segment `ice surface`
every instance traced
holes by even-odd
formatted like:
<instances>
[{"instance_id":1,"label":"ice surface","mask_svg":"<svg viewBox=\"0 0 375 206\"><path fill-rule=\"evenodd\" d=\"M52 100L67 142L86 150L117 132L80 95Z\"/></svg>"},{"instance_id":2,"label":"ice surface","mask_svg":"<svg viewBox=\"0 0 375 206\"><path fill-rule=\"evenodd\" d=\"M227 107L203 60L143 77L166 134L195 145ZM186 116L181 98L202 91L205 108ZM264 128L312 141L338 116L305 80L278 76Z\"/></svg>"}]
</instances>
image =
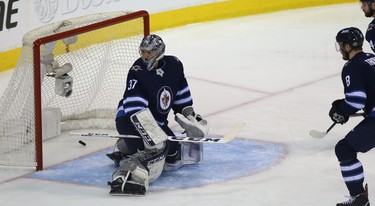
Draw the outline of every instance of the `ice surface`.
<instances>
[{"instance_id":1,"label":"ice surface","mask_svg":"<svg viewBox=\"0 0 375 206\"><path fill-rule=\"evenodd\" d=\"M217 135L223 135L235 121L243 121L248 124L239 135L240 138L285 145L288 151L285 157L266 170L236 178L202 185L197 187L175 188L171 190L155 190L143 197L113 197L108 195L109 188L67 183L31 178L25 170L2 169L0 173L0 195L1 205L11 206L32 205L85 205L96 206L109 205L113 206L122 205L140 206L161 205L172 205L239 206L243 205L262 206L328 206L343 201L348 193L342 179L333 149L336 142L346 134L361 118L353 118L346 125L337 125L322 139L312 139L308 133L312 128L322 132L332 124L327 114L332 101L343 97L340 73L344 62L335 50L334 45L336 34L341 28L355 26L365 32L370 19L365 18L358 3L346 4L285 11L213 22L196 24L174 29L157 32L166 43L166 53L178 56L184 64L185 70L194 98L195 110L209 121L211 131ZM87 144L86 148L79 145L77 138L67 136L50 140L45 144L46 166L56 166L76 158L94 154L113 145L113 140L93 139L83 139ZM375 175L374 150L365 155L359 154L359 158L364 165L366 182L369 183L370 201L374 202ZM219 168L215 168L215 174L224 173ZM0 73L0 79L6 78L7 73ZM90 180L90 171L83 174ZM227 158L216 152L217 158ZM233 158L234 162L241 166L241 162ZM371 51L365 42L365 51ZM171 127L177 128L172 120ZM5 85L5 79L1 85ZM23 174L27 176L17 177Z\"/></svg>"}]
</instances>

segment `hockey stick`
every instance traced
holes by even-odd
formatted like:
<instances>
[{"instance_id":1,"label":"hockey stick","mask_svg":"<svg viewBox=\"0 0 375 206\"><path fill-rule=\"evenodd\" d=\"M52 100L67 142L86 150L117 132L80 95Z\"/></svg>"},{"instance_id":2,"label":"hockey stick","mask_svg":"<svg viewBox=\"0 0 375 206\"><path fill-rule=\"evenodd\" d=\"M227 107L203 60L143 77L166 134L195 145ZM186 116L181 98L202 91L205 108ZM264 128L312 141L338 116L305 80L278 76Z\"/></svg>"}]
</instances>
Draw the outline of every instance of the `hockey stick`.
<instances>
[{"instance_id":1,"label":"hockey stick","mask_svg":"<svg viewBox=\"0 0 375 206\"><path fill-rule=\"evenodd\" d=\"M337 123L334 122L326 131L322 132L315 130L311 130L309 134L314 138L320 139L324 137Z\"/></svg>"},{"instance_id":2,"label":"hockey stick","mask_svg":"<svg viewBox=\"0 0 375 206\"><path fill-rule=\"evenodd\" d=\"M327 130L323 132L315 130L311 130L309 133L313 138L320 139L326 136L327 133L328 135L328 133L337 123L334 122ZM363 113L357 113L350 116L351 117L355 117L362 116L365 114Z\"/></svg>"},{"instance_id":3,"label":"hockey stick","mask_svg":"<svg viewBox=\"0 0 375 206\"><path fill-rule=\"evenodd\" d=\"M168 139L172 141L176 141L195 142L200 142L219 143L225 143L229 142L236 137L236 136L242 129L245 125L245 123L244 123L238 122L240 123L236 123L232 128L230 132L223 137L221 138L206 138L192 137L174 136L169 136Z\"/></svg>"},{"instance_id":4,"label":"hockey stick","mask_svg":"<svg viewBox=\"0 0 375 206\"><path fill-rule=\"evenodd\" d=\"M236 137L236 136L242 129L245 125L245 123L236 123L232 128L230 132L223 137L221 138L212 138L208 137L204 138L196 137L174 136L168 136L168 140L175 141L189 142L193 142L200 143L200 142L205 143L225 143L229 142ZM94 137L99 137L120 138L141 138L140 136L132 135L122 135L103 133L75 133L71 132L70 135L73 136Z\"/></svg>"}]
</instances>

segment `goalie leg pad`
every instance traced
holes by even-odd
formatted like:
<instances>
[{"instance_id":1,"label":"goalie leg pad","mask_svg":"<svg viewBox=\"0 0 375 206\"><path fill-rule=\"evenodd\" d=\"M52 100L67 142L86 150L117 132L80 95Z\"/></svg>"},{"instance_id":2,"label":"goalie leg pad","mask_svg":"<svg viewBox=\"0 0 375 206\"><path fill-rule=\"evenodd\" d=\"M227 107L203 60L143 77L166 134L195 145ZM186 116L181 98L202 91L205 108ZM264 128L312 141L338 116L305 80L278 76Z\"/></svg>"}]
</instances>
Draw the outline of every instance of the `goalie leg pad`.
<instances>
[{"instance_id":1,"label":"goalie leg pad","mask_svg":"<svg viewBox=\"0 0 375 206\"><path fill-rule=\"evenodd\" d=\"M108 182L108 185L112 186L111 187L110 194L114 195L121 194L143 195L146 193L147 189L144 185L138 182L131 180L129 180L130 175L130 171L118 171L118 172L114 174L112 182Z\"/></svg>"},{"instance_id":2,"label":"goalie leg pad","mask_svg":"<svg viewBox=\"0 0 375 206\"><path fill-rule=\"evenodd\" d=\"M155 181L161 174L163 170L166 155L168 148L166 147L161 150L153 149L155 150L143 150L136 153L120 161L118 170L111 176L113 181L109 184L111 188L110 194L144 194L148 191L149 183Z\"/></svg>"},{"instance_id":3,"label":"goalie leg pad","mask_svg":"<svg viewBox=\"0 0 375 206\"><path fill-rule=\"evenodd\" d=\"M176 152L178 152L177 156L179 156L179 160L178 160L174 162L166 162L164 168L165 171L171 171L179 169L181 166L185 165L200 164L203 160L203 143L182 142L180 142L180 149Z\"/></svg>"},{"instance_id":4,"label":"goalie leg pad","mask_svg":"<svg viewBox=\"0 0 375 206\"><path fill-rule=\"evenodd\" d=\"M183 163L183 165L192 164L200 164L203 160L203 143L197 143L185 142L181 142L181 160Z\"/></svg>"},{"instance_id":5,"label":"goalie leg pad","mask_svg":"<svg viewBox=\"0 0 375 206\"><path fill-rule=\"evenodd\" d=\"M148 189L148 171L138 161L130 160L131 158L126 159L128 160L123 161L120 167L112 176L113 181L109 184L111 188L110 194L138 194L143 195Z\"/></svg>"},{"instance_id":6,"label":"goalie leg pad","mask_svg":"<svg viewBox=\"0 0 375 206\"><path fill-rule=\"evenodd\" d=\"M148 174L149 181L150 183L155 181L156 179L160 177L161 173L162 173L165 162L167 151L168 153L168 148L165 143L161 143L165 146L162 150L145 150L146 155L145 155L141 158L140 159L141 164L145 166L144 167L148 169L149 173Z\"/></svg>"}]
</instances>

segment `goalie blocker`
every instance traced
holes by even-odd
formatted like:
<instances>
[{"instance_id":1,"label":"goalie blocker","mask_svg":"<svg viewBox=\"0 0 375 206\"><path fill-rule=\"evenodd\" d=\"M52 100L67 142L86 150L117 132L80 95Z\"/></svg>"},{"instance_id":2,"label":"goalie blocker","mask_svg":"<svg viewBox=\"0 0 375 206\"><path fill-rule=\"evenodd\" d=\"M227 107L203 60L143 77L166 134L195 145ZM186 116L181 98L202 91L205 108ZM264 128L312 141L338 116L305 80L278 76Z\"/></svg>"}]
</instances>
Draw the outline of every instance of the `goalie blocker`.
<instances>
[{"instance_id":1,"label":"goalie blocker","mask_svg":"<svg viewBox=\"0 0 375 206\"><path fill-rule=\"evenodd\" d=\"M149 149L155 147L155 145L160 145L160 143L164 142L168 139L168 135L159 127L154 118L152 114L148 108L147 108L136 113L131 116L131 120L135 126L137 130L141 135L145 143L145 147ZM167 160L164 169L167 170L176 170L183 165L190 164L197 164L201 162L203 158L203 143L180 142L179 146L177 150L174 154L167 155ZM184 128L186 133L194 137L203 138L208 135L207 121L202 119L200 115L196 115L194 111L193 107L189 106L182 109L182 114L176 113L175 120Z\"/></svg>"}]
</instances>

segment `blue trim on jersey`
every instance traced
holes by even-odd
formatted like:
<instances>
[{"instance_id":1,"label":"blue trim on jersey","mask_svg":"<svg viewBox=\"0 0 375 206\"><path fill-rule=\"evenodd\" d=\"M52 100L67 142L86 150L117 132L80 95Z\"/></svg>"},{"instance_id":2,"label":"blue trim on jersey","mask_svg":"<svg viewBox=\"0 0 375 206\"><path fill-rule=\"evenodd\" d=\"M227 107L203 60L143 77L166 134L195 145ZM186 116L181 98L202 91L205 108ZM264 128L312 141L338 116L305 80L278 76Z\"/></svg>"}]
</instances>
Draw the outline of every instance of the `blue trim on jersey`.
<instances>
[{"instance_id":1,"label":"blue trim on jersey","mask_svg":"<svg viewBox=\"0 0 375 206\"><path fill-rule=\"evenodd\" d=\"M129 107L131 108L124 109L125 114L132 113L139 111L146 108L147 107Z\"/></svg>"},{"instance_id":2,"label":"blue trim on jersey","mask_svg":"<svg viewBox=\"0 0 375 206\"><path fill-rule=\"evenodd\" d=\"M367 96L365 92L363 91L354 91L352 92L344 94L348 97L359 97L365 99L367 98Z\"/></svg>"},{"instance_id":3,"label":"blue trim on jersey","mask_svg":"<svg viewBox=\"0 0 375 206\"><path fill-rule=\"evenodd\" d=\"M120 106L119 107L117 111L116 118L132 114L145 108L148 106L148 101L145 99L139 96L133 96L131 97L127 97L127 98L122 100L122 105Z\"/></svg>"},{"instance_id":4,"label":"blue trim on jersey","mask_svg":"<svg viewBox=\"0 0 375 206\"><path fill-rule=\"evenodd\" d=\"M351 102L347 100L344 101L350 106L358 110L363 109L365 105L362 103Z\"/></svg>"},{"instance_id":5,"label":"blue trim on jersey","mask_svg":"<svg viewBox=\"0 0 375 206\"><path fill-rule=\"evenodd\" d=\"M358 110L363 109L365 106L366 101L367 97L366 93L362 91L355 91L351 92L345 93L345 102L350 106Z\"/></svg>"},{"instance_id":6,"label":"blue trim on jersey","mask_svg":"<svg viewBox=\"0 0 375 206\"><path fill-rule=\"evenodd\" d=\"M188 98L182 99L174 102L174 105L180 105L188 103L192 101L192 97L190 95Z\"/></svg>"},{"instance_id":7,"label":"blue trim on jersey","mask_svg":"<svg viewBox=\"0 0 375 206\"><path fill-rule=\"evenodd\" d=\"M187 92L190 92L190 90L188 86L186 87L181 90L177 92L176 96L180 96Z\"/></svg>"},{"instance_id":8,"label":"blue trim on jersey","mask_svg":"<svg viewBox=\"0 0 375 206\"><path fill-rule=\"evenodd\" d=\"M123 105L126 105L132 103L136 103L138 102L142 104L143 105L148 106L148 102L147 100L143 98L138 96L133 96L135 97L127 97L127 98L123 100Z\"/></svg>"},{"instance_id":9,"label":"blue trim on jersey","mask_svg":"<svg viewBox=\"0 0 375 206\"><path fill-rule=\"evenodd\" d=\"M174 101L174 105L181 105L192 102L192 99L189 87L188 86L183 89L177 92L176 96L176 100Z\"/></svg>"}]
</instances>

